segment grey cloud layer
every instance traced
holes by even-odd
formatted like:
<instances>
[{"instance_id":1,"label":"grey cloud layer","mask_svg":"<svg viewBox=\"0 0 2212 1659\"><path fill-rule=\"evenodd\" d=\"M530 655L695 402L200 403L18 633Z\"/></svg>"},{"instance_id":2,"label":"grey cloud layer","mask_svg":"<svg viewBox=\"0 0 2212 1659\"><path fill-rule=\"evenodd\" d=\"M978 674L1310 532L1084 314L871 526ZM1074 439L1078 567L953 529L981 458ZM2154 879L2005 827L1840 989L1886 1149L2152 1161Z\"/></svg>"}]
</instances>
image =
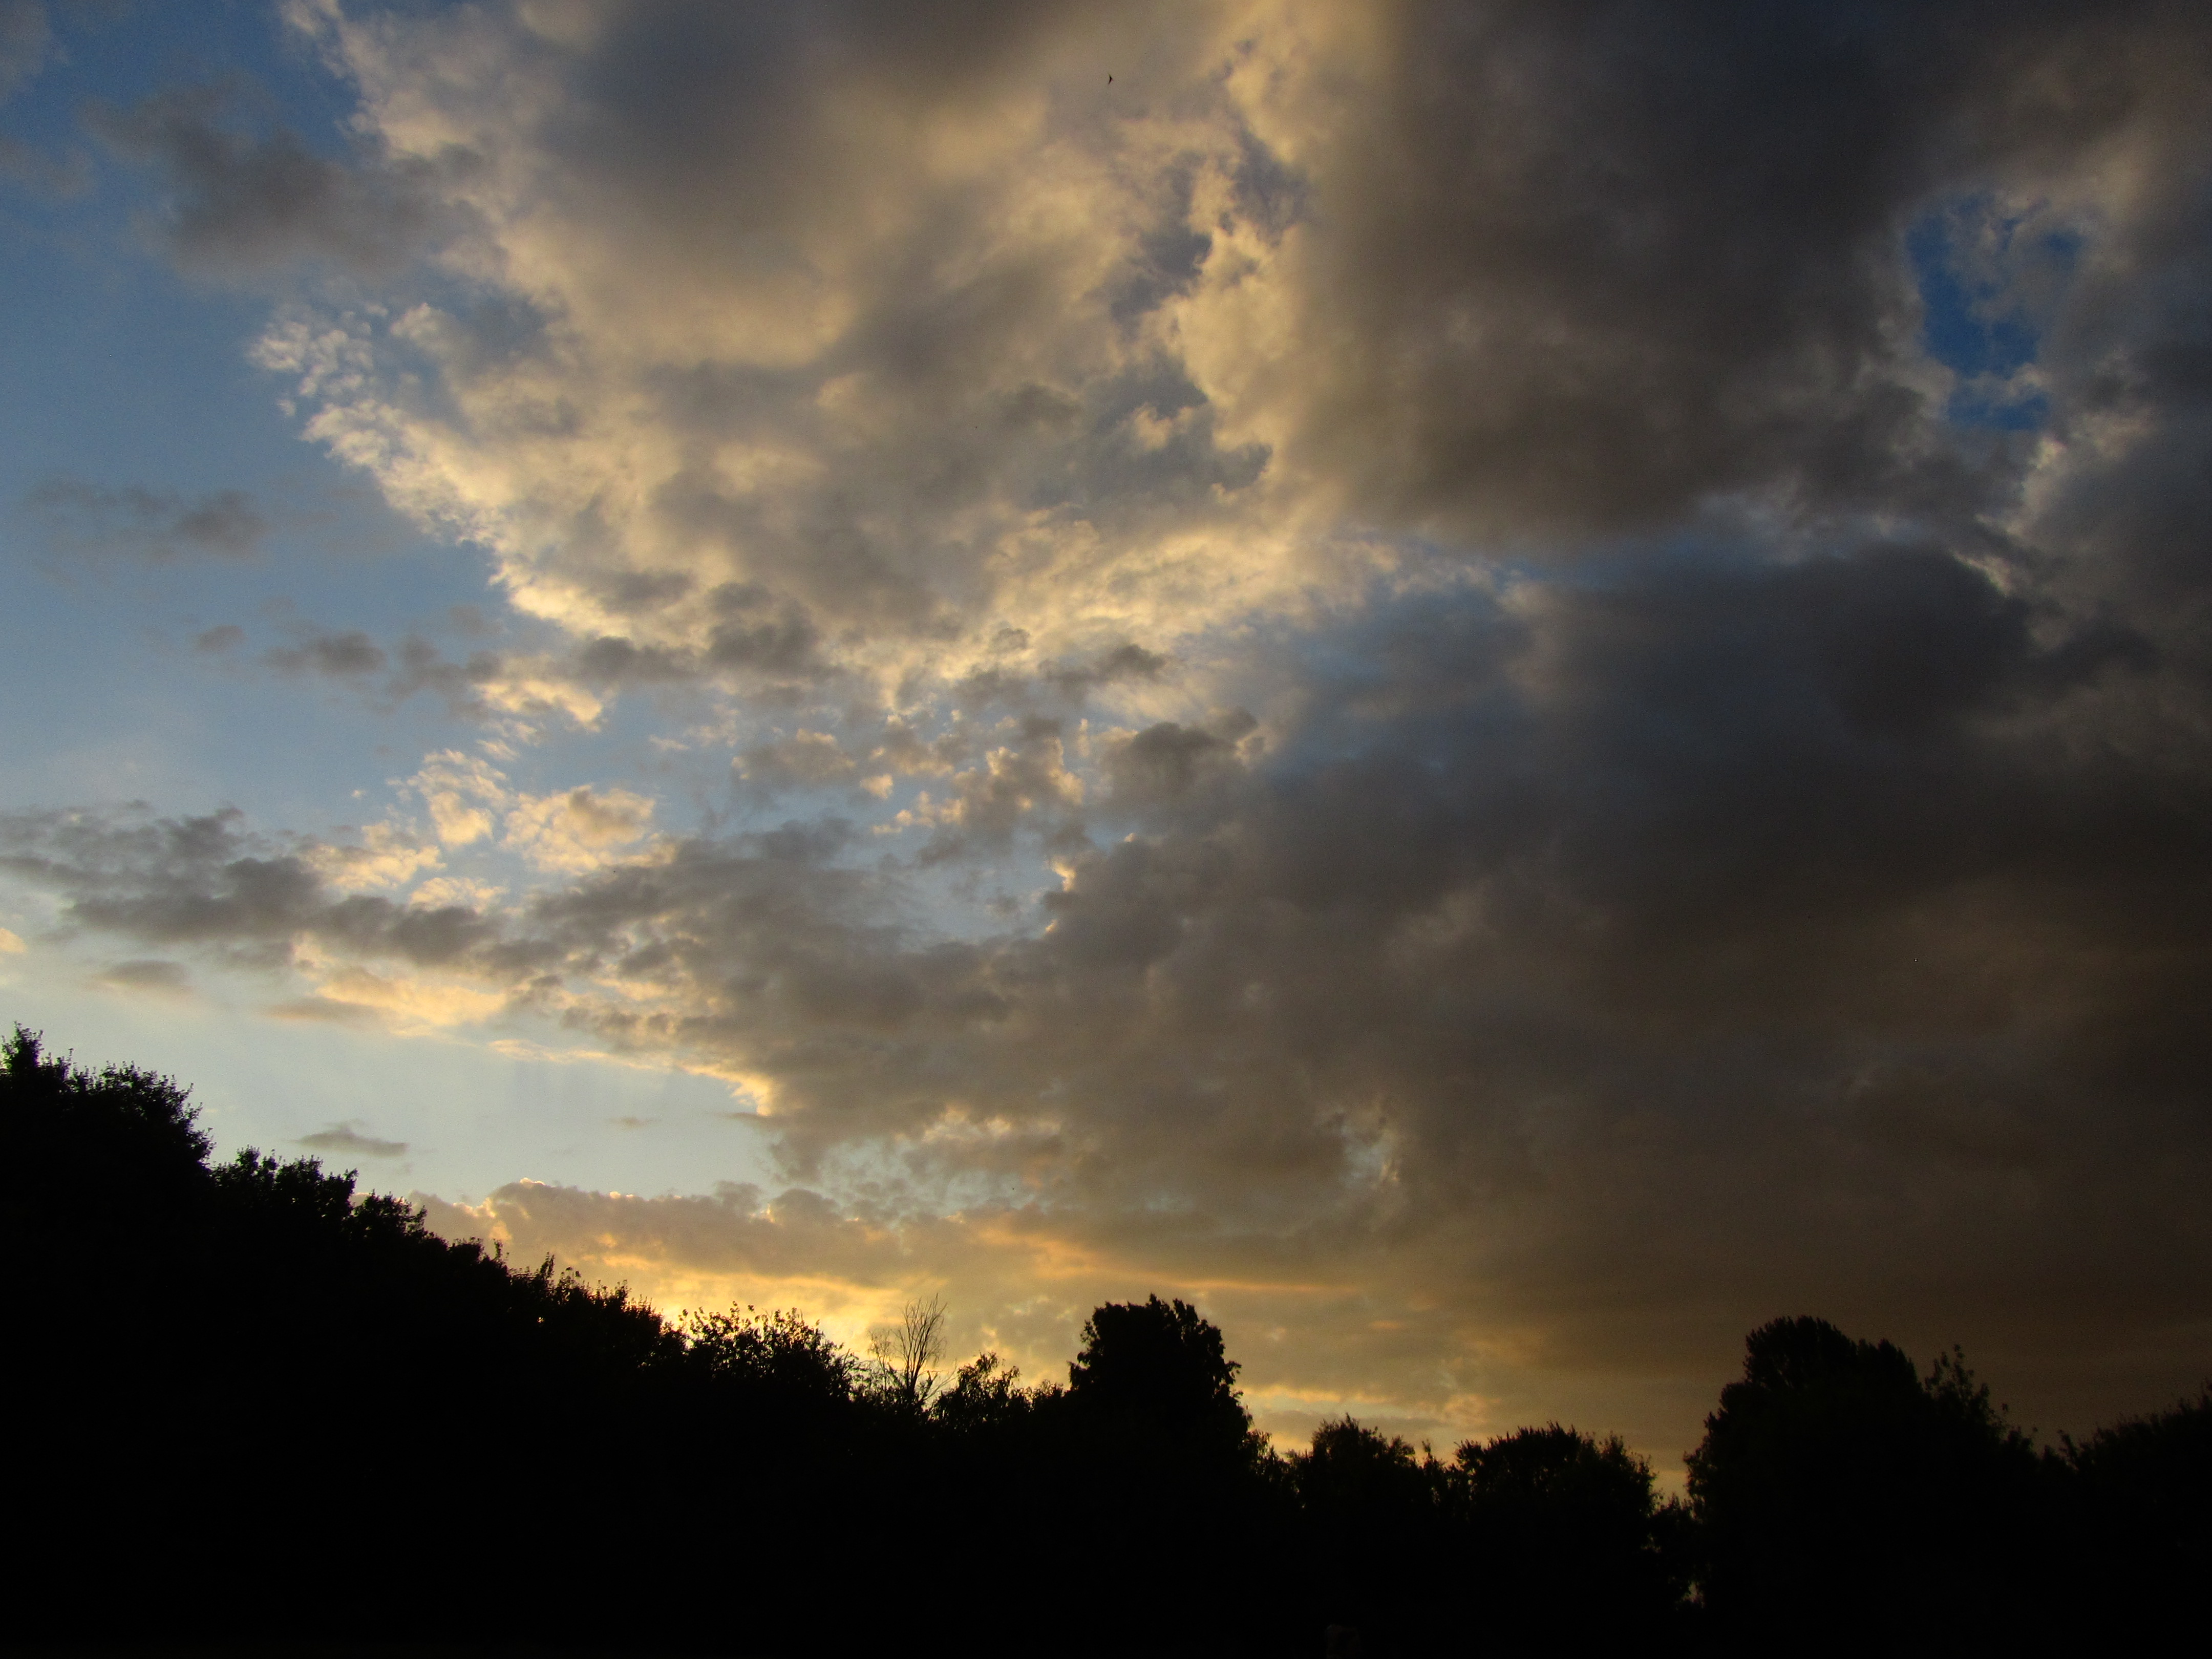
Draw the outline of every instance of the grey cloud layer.
<instances>
[{"instance_id":1,"label":"grey cloud layer","mask_svg":"<svg viewBox=\"0 0 2212 1659\"><path fill-rule=\"evenodd\" d=\"M179 824L61 814L13 821L9 868L64 892L67 920L145 941L442 975L622 1046L716 1066L764 1098L792 1172L839 1200L635 1200L534 1188L499 1197L544 1238L763 1276L968 1274L1000 1297L1056 1250L1121 1294L1148 1273L1322 1334L1268 1358L1268 1376L1447 1402L1528 1364L1648 1377L1721 1361L1748 1322L1803 1307L1992 1352L2069 1424L2186 1382L2206 1361L2207 956L2212 950L2212 510L2209 26L2179 5L1350 7L606 8L337 15L316 37L361 87L368 127L445 213L436 274L374 313L288 312L262 344L322 440L409 508L489 545L518 605L568 631L567 678L600 690L719 678L784 721L730 744L753 799L837 790L840 816L664 842L489 910L348 895L335 864L217 818ZM1932 264L1967 286L2033 346L2018 363L1939 362L1923 338ZM1041 855L1060 875L1024 912L945 927L942 884ZM962 1242L1024 1229L1019 1272Z\"/></svg>"}]
</instances>

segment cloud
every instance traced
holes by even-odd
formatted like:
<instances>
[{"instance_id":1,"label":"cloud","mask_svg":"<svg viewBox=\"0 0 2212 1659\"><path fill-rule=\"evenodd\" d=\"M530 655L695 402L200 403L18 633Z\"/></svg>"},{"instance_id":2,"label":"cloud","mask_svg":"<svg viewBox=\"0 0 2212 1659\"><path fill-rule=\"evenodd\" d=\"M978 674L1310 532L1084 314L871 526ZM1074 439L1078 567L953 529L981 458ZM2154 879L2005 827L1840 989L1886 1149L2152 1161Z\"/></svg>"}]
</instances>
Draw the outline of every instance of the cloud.
<instances>
[{"instance_id":1,"label":"cloud","mask_svg":"<svg viewBox=\"0 0 2212 1659\"><path fill-rule=\"evenodd\" d=\"M52 44L52 31L42 0L5 0L0 6L0 102L4 102L39 72L46 60Z\"/></svg>"},{"instance_id":2,"label":"cloud","mask_svg":"<svg viewBox=\"0 0 2212 1659\"><path fill-rule=\"evenodd\" d=\"M502 890L487 882L472 878L440 877L419 883L409 897L413 906L434 909L449 908L483 911L498 902Z\"/></svg>"},{"instance_id":3,"label":"cloud","mask_svg":"<svg viewBox=\"0 0 2212 1659\"><path fill-rule=\"evenodd\" d=\"M287 1000L264 1006L262 1012L270 1018L287 1022L325 1024L373 1030L384 1028L386 1021L380 1012L365 1006L327 1000L317 995Z\"/></svg>"},{"instance_id":4,"label":"cloud","mask_svg":"<svg viewBox=\"0 0 2212 1659\"><path fill-rule=\"evenodd\" d=\"M482 164L452 185L469 223L447 255L489 281L469 304L427 301L401 313L288 313L265 340L262 361L291 378L316 436L377 476L393 499L423 518L483 536L522 609L569 629L608 676L704 678L733 684L963 671L989 641L1022 635L1042 661L1157 652L1144 629L1216 611L1215 599L1294 582L1279 535L1231 509L1261 486L1265 446L1218 442L1212 408L1172 350L1170 308L1197 278L1212 217L1237 212L1234 178L1250 136L1211 84L1232 19L1157 12L1146 21L1170 86L1156 108L1120 126L1089 87L1096 33L1043 9L1012 21L1006 46L976 63L916 76L875 21L826 13L801 23L682 8L665 14L608 14L586 38L548 36L516 14L477 12L422 30L321 12L320 44L361 85L370 125L398 161L465 149ZM427 63L460 52L539 90L520 106L425 77ZM760 107L732 118L725 88L757 84ZM643 281L661 301L641 311L617 290ZM441 388L434 403L411 397L396 374Z\"/></svg>"},{"instance_id":5,"label":"cloud","mask_svg":"<svg viewBox=\"0 0 2212 1659\"><path fill-rule=\"evenodd\" d=\"M541 870L584 872L629 854L627 850L648 834L655 804L649 799L623 789L579 787L562 793L538 797L520 796L507 817L504 843Z\"/></svg>"},{"instance_id":6,"label":"cloud","mask_svg":"<svg viewBox=\"0 0 2212 1659\"><path fill-rule=\"evenodd\" d=\"M327 884L322 869L346 865L317 842L278 843L249 830L235 808L183 819L159 819L129 807L117 811L38 811L0 816L0 872L63 896L62 919L67 927L115 933L155 945L203 948L240 966L277 966L293 962L299 941L317 941L362 960L390 960L422 968L450 963L489 941L489 923L465 907L419 909L380 896L345 893Z\"/></svg>"},{"instance_id":7,"label":"cloud","mask_svg":"<svg viewBox=\"0 0 2212 1659\"><path fill-rule=\"evenodd\" d=\"M858 770L857 763L842 750L834 735L801 729L789 738L755 746L741 757L738 763L744 777L764 783L816 787L849 781Z\"/></svg>"},{"instance_id":8,"label":"cloud","mask_svg":"<svg viewBox=\"0 0 2212 1659\"><path fill-rule=\"evenodd\" d=\"M1235 764L1237 740L1256 724L1249 714L1240 713L1218 722L1220 731L1187 726L1175 721L1161 721L1136 732L1121 734L1109 742L1103 765L1116 803L1141 805L1180 796L1204 779Z\"/></svg>"},{"instance_id":9,"label":"cloud","mask_svg":"<svg viewBox=\"0 0 2212 1659\"><path fill-rule=\"evenodd\" d=\"M395 703L426 689L444 698L449 710L457 714L480 714L487 710L491 701L503 696L507 688L502 681L502 660L497 653L488 650L471 653L464 662L448 662L433 643L411 635L402 641L396 649L399 665L385 690Z\"/></svg>"},{"instance_id":10,"label":"cloud","mask_svg":"<svg viewBox=\"0 0 2212 1659\"><path fill-rule=\"evenodd\" d=\"M1058 689L1079 697L1087 689L1124 682L1157 680L1169 665L1169 659L1134 643L1126 643L1106 653L1088 665L1048 671L1044 678ZM1025 636L1015 635L1019 644L1008 641L1014 649L1028 643Z\"/></svg>"},{"instance_id":11,"label":"cloud","mask_svg":"<svg viewBox=\"0 0 2212 1659\"><path fill-rule=\"evenodd\" d=\"M635 854L629 850L650 834L654 803L648 798L621 788L582 787L539 796L512 790L503 772L481 758L447 750L426 757L423 767L405 787L428 807L441 843L452 848L484 841L501 828L500 844L539 870L580 872Z\"/></svg>"},{"instance_id":12,"label":"cloud","mask_svg":"<svg viewBox=\"0 0 2212 1659\"><path fill-rule=\"evenodd\" d=\"M4 105L33 80L55 57L52 27L43 0L0 0L0 105ZM53 155L5 134L0 134L0 179L21 183L58 197L76 195L88 187L93 175L88 158L79 153Z\"/></svg>"},{"instance_id":13,"label":"cloud","mask_svg":"<svg viewBox=\"0 0 2212 1659\"><path fill-rule=\"evenodd\" d=\"M193 994L189 974L180 963L163 959L137 959L115 963L94 976L94 983L103 988L130 993L170 997L189 996Z\"/></svg>"},{"instance_id":14,"label":"cloud","mask_svg":"<svg viewBox=\"0 0 2212 1659\"><path fill-rule=\"evenodd\" d=\"M330 959L323 955L319 942L295 951L293 961L315 983L308 1007L318 1006L340 1023L380 1021L402 1032L413 1032L481 1024L501 1014L508 1005L507 995L459 981L448 972L422 972L418 964L407 964L396 972L380 973ZM296 1004L289 1011L296 1018L314 1018Z\"/></svg>"},{"instance_id":15,"label":"cloud","mask_svg":"<svg viewBox=\"0 0 2212 1659\"><path fill-rule=\"evenodd\" d=\"M406 1142L380 1139L364 1133L352 1122L337 1124L299 1139L298 1144L316 1152L345 1156L391 1159L404 1157L410 1149Z\"/></svg>"},{"instance_id":16,"label":"cloud","mask_svg":"<svg viewBox=\"0 0 2212 1659\"><path fill-rule=\"evenodd\" d=\"M410 781L410 787L428 809L441 841L449 846L465 845L490 835L495 823L492 809L503 807L510 798L504 775L485 761L453 750L427 757L422 770Z\"/></svg>"},{"instance_id":17,"label":"cloud","mask_svg":"<svg viewBox=\"0 0 2212 1659\"><path fill-rule=\"evenodd\" d=\"M981 851L986 853L1009 848L1018 830L1035 830L1047 846L1072 845L1082 841L1080 821L1074 816L1085 797L1083 781L1067 767L1066 746L1060 722L1035 715L1017 724L1010 742L992 745L975 766L951 773L934 798L926 791L882 829L928 828L934 832L920 855L926 863L940 863Z\"/></svg>"},{"instance_id":18,"label":"cloud","mask_svg":"<svg viewBox=\"0 0 2212 1659\"><path fill-rule=\"evenodd\" d=\"M422 872L438 867L442 859L439 848L423 843L389 823L373 823L362 829L358 845L320 843L304 853L305 860L326 879L353 888L388 888L407 884ZM418 889L411 902L424 902L422 889ZM462 891L465 888L448 883L449 890Z\"/></svg>"},{"instance_id":19,"label":"cloud","mask_svg":"<svg viewBox=\"0 0 2212 1659\"><path fill-rule=\"evenodd\" d=\"M244 559L256 555L272 528L266 514L247 493L230 489L197 497L134 487L106 489L71 477L53 477L36 485L25 498L25 506L44 520L56 544L78 553L122 553L160 560L201 555Z\"/></svg>"},{"instance_id":20,"label":"cloud","mask_svg":"<svg viewBox=\"0 0 2212 1659\"><path fill-rule=\"evenodd\" d=\"M611 677L958 678L1010 638L1034 668L1120 649L1147 665L1205 629L1365 578L1376 551L1352 526L1523 551L1651 528L1733 496L1819 513L1978 514L2004 489L1946 428L1899 222L1928 202L2042 184L2077 202L2104 155L2185 131L2180 82L2133 70L2143 42L2188 33L2170 10L2109 23L2059 9L1957 19L1892 10L1857 33L1824 15L1725 8L1686 34L1656 9L1625 7L1596 34L1554 6L989 8L991 44L949 67L872 8L834 9L799 21L689 6L605 13L574 32L494 8L408 23L316 10L315 38L362 90L364 121L396 164L465 150L476 161L437 187L458 213L444 258L480 278L478 299L284 319L263 349L314 412L309 430L419 516L483 541L522 609L569 629ZM1122 54L1126 95L1092 72L1102 53ZM433 73L456 56L501 69L479 78Z\"/></svg>"},{"instance_id":21,"label":"cloud","mask_svg":"<svg viewBox=\"0 0 2212 1659\"><path fill-rule=\"evenodd\" d=\"M0 133L0 178L26 185L58 198L81 195L91 186L94 174L89 158L79 151L62 155L48 155L8 136Z\"/></svg>"},{"instance_id":22,"label":"cloud","mask_svg":"<svg viewBox=\"0 0 2212 1659\"><path fill-rule=\"evenodd\" d=\"M390 710L424 690L441 699L450 714L478 721L526 739L545 724L587 728L597 722L605 706L594 685L605 686L606 679L590 672L588 652L561 657L477 650L460 662L447 659L434 643L413 634L404 635L387 649L361 629L316 630L295 627L295 643L264 653L264 665L286 674L314 673L349 682L379 709ZM202 640L222 639L229 644L202 644L202 649L225 649L238 641L217 629Z\"/></svg>"},{"instance_id":23,"label":"cloud","mask_svg":"<svg viewBox=\"0 0 2212 1659\"><path fill-rule=\"evenodd\" d=\"M386 653L359 629L310 636L301 646L275 649L266 654L267 664L281 672L291 673L309 672L336 678L365 675L383 668L387 661Z\"/></svg>"},{"instance_id":24,"label":"cloud","mask_svg":"<svg viewBox=\"0 0 2212 1659\"><path fill-rule=\"evenodd\" d=\"M349 164L316 153L289 127L252 119L256 100L236 86L207 86L161 92L126 110L93 106L85 116L88 125L121 155L155 168L168 192L167 211L155 228L161 246L180 268L196 273L238 278L309 260L363 274L391 273L400 267L431 228L432 209L421 187L422 167L392 166L374 156Z\"/></svg>"}]
</instances>

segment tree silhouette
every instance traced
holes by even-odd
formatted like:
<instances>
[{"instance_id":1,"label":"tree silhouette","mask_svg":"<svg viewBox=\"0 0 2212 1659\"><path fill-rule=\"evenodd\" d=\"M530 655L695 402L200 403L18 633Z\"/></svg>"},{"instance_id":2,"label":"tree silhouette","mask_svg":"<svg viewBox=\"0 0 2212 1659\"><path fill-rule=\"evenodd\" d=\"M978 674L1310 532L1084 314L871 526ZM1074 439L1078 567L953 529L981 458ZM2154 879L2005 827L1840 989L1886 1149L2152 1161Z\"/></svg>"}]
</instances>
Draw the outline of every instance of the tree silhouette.
<instances>
[{"instance_id":1,"label":"tree silhouette","mask_svg":"<svg viewBox=\"0 0 2212 1659\"><path fill-rule=\"evenodd\" d=\"M927 1410L940 1383L934 1367L943 1357L943 1330L946 1310L940 1297L933 1295L926 1301L910 1301L904 1306L898 1323L871 1334L871 1352L883 1389L892 1401L910 1411Z\"/></svg>"},{"instance_id":2,"label":"tree silhouette","mask_svg":"<svg viewBox=\"0 0 2212 1659\"><path fill-rule=\"evenodd\" d=\"M1008 1364L996 1352L986 1352L957 1370L952 1387L936 1395L930 1407L938 1421L957 1433L969 1435L1006 1430L1024 1421L1033 1407L1036 1398L1019 1386L1019 1369Z\"/></svg>"},{"instance_id":3,"label":"tree silhouette","mask_svg":"<svg viewBox=\"0 0 2212 1659\"><path fill-rule=\"evenodd\" d=\"M2059 1634L2087 1649L2137 1649L2193 1612L2212 1549L2212 1393L2039 1455L1954 1350L1922 1375L1904 1352L1807 1316L1761 1326L1690 1460L1691 1505L1657 1504L1650 1469L1620 1442L1552 1423L1461 1445L1449 1462L1349 1417L1322 1424L1304 1453L1281 1458L1252 1429L1222 1331L1183 1301L1105 1303L1086 1322L1066 1386L1031 1388L988 1352L933 1388L944 1306L916 1302L866 1364L797 1310L738 1308L668 1322L620 1289L430 1233L420 1212L319 1164L246 1150L217 1164L184 1088L137 1067L82 1068L21 1030L0 1047L0 1239L8 1268L10 1552L0 1553L0 1638L14 1642L455 1641L698 1653L834 1651L817 1610L835 1606L860 1646L889 1627L914 1651L975 1644L973 1620L930 1620L951 1586L986 1587L1006 1641L1058 1652L1452 1654L1604 1646L1664 1650L2027 1646ZM645 1601L635 1587L661 1582L718 1586L714 1594ZM588 1540L588 1567L556 1540Z\"/></svg>"},{"instance_id":4,"label":"tree silhouette","mask_svg":"<svg viewBox=\"0 0 2212 1659\"><path fill-rule=\"evenodd\" d=\"M1082 1348L1070 1367L1068 1403L1084 1419L1152 1442L1182 1456L1237 1457L1248 1451L1251 1425L1236 1387L1238 1363L1227 1358L1222 1333L1183 1301L1163 1302L1156 1294L1143 1304L1106 1304L1097 1308L1082 1329Z\"/></svg>"},{"instance_id":5,"label":"tree silhouette","mask_svg":"<svg viewBox=\"0 0 2212 1659\"><path fill-rule=\"evenodd\" d=\"M1396 1588L1408 1573L1429 1579L1444 1559L1444 1541L1440 1534L1439 1471L1432 1460L1417 1460L1414 1449L1404 1440L1362 1425L1347 1416L1317 1427L1307 1451L1291 1459L1290 1480L1297 1500L1303 1537L1303 1577L1322 1621L1339 1631L1338 1647L1355 1642L1361 1651L1385 1651L1417 1636L1422 1623L1420 1606L1408 1603Z\"/></svg>"},{"instance_id":6,"label":"tree silhouette","mask_svg":"<svg viewBox=\"0 0 2212 1659\"><path fill-rule=\"evenodd\" d=\"M1750 1334L1742 1379L1726 1387L1689 1465L1690 1489L1704 1546L1704 1595L1722 1629L1739 1639L1753 1630L1794 1630L1814 1647L1844 1647L1904 1629L1983 1640L2014 1623L2045 1519L2045 1474L2026 1437L2009 1429L1957 1355L1946 1357L1923 1381L1905 1353L1889 1343L1855 1340L1817 1317L1778 1319Z\"/></svg>"},{"instance_id":7,"label":"tree silhouette","mask_svg":"<svg viewBox=\"0 0 2212 1659\"><path fill-rule=\"evenodd\" d=\"M1528 1632L1591 1639L1666 1629L1687 1584L1680 1511L1656 1503L1652 1470L1615 1435L1601 1440L1554 1423L1458 1447L1444 1485L1464 1541L1498 1580L1498 1615L1502 1622Z\"/></svg>"},{"instance_id":8,"label":"tree silhouette","mask_svg":"<svg viewBox=\"0 0 2212 1659\"><path fill-rule=\"evenodd\" d=\"M2094 1601L2083 1609L2082 1626L2105 1641L2150 1646L2155 1639L2201 1615L2203 1589L2212 1570L2212 1385L2193 1400L2183 1400L2167 1411L2129 1419L2096 1431L2084 1443L2063 1442L2063 1459L2078 1489L2068 1543L2082 1580L2097 1588Z\"/></svg>"},{"instance_id":9,"label":"tree silhouette","mask_svg":"<svg viewBox=\"0 0 2212 1659\"><path fill-rule=\"evenodd\" d=\"M720 1382L772 1396L783 1405L842 1406L853 1400L858 1363L795 1309L761 1312L750 1306L725 1312L686 1314L682 1326L694 1364Z\"/></svg>"},{"instance_id":10,"label":"tree silhouette","mask_svg":"<svg viewBox=\"0 0 2212 1659\"><path fill-rule=\"evenodd\" d=\"M1060 1542L1090 1564L1085 1576L1097 1583L1143 1584L1143 1597L1113 1607L1110 1639L1130 1647L1218 1647L1269 1626L1260 1609L1236 1611L1211 1587L1263 1571L1285 1549L1287 1510L1264 1476L1272 1465L1264 1441L1253 1431L1220 1330L1188 1304L1154 1296L1143 1303L1100 1304L1085 1323L1066 1392L1038 1401L1039 1426L1056 1471L1066 1531Z\"/></svg>"}]
</instances>

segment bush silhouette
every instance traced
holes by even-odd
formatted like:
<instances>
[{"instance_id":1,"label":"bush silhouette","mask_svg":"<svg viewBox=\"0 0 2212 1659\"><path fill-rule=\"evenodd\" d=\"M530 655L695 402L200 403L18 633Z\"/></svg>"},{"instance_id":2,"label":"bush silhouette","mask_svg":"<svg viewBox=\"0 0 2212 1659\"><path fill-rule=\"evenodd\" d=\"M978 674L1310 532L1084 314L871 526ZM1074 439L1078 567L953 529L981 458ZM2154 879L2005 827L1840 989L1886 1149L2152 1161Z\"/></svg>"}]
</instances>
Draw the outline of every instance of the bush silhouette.
<instances>
[{"instance_id":1,"label":"bush silhouette","mask_svg":"<svg viewBox=\"0 0 2212 1659\"><path fill-rule=\"evenodd\" d=\"M2197 1615L2212 1567L2212 1388L2164 1412L2132 1419L2096 1431L2084 1443L2064 1443L2063 1462L2077 1486L2068 1542L2079 1581L2093 1588L2081 1622L2108 1638L2148 1644Z\"/></svg>"}]
</instances>

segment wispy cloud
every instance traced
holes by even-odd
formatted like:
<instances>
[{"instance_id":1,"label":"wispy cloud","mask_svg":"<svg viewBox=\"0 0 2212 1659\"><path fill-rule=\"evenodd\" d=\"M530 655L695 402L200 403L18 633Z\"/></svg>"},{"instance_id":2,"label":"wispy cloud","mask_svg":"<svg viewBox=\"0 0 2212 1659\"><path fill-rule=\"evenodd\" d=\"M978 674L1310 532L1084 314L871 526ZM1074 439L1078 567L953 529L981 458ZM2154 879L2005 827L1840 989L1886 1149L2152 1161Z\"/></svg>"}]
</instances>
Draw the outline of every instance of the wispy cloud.
<instances>
[{"instance_id":1,"label":"wispy cloud","mask_svg":"<svg viewBox=\"0 0 2212 1659\"><path fill-rule=\"evenodd\" d=\"M300 1138L298 1144L313 1151L345 1157L362 1157L380 1159L397 1159L405 1156L410 1149L406 1142L379 1138L363 1132L354 1123L340 1123Z\"/></svg>"},{"instance_id":2,"label":"wispy cloud","mask_svg":"<svg viewBox=\"0 0 2212 1659\"><path fill-rule=\"evenodd\" d=\"M193 994L191 978L185 966L174 961L155 958L142 958L117 963L95 974L93 983L106 989L162 997L186 997Z\"/></svg>"},{"instance_id":3,"label":"wispy cloud","mask_svg":"<svg viewBox=\"0 0 2212 1659\"><path fill-rule=\"evenodd\" d=\"M32 489L23 504L46 527L55 545L75 553L122 553L163 560L194 555L242 559L257 554L272 528L265 512L246 492L228 489L198 497L132 486L105 489L76 478L54 477Z\"/></svg>"}]
</instances>

